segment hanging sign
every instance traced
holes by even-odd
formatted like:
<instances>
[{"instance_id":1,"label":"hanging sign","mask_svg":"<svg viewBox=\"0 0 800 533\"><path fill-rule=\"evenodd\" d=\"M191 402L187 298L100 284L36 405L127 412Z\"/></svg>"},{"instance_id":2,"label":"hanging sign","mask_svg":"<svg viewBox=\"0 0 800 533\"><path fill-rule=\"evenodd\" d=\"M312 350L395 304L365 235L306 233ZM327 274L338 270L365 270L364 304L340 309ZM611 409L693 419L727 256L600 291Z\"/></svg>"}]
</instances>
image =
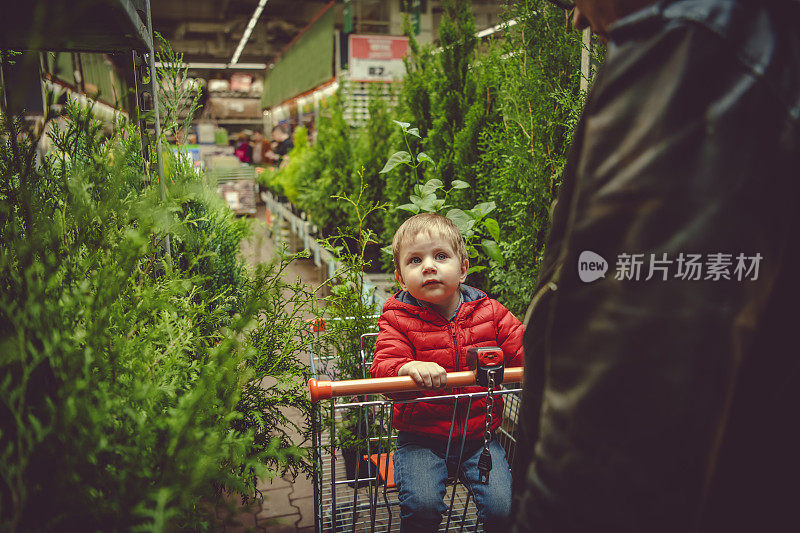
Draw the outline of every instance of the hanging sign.
<instances>
[{"instance_id":1,"label":"hanging sign","mask_svg":"<svg viewBox=\"0 0 800 533\"><path fill-rule=\"evenodd\" d=\"M411 21L411 25L415 35L420 35L421 25L421 0L412 0L411 5L411 13L410 17Z\"/></svg>"},{"instance_id":2,"label":"hanging sign","mask_svg":"<svg viewBox=\"0 0 800 533\"><path fill-rule=\"evenodd\" d=\"M369 35L349 35L349 64L350 80L355 81L394 81L402 79L405 73L405 67L402 59L408 49L408 37Z\"/></svg>"},{"instance_id":3,"label":"hanging sign","mask_svg":"<svg viewBox=\"0 0 800 533\"><path fill-rule=\"evenodd\" d=\"M345 0L343 12L344 21L343 26L343 33L352 33L353 29L352 5L350 0Z\"/></svg>"}]
</instances>

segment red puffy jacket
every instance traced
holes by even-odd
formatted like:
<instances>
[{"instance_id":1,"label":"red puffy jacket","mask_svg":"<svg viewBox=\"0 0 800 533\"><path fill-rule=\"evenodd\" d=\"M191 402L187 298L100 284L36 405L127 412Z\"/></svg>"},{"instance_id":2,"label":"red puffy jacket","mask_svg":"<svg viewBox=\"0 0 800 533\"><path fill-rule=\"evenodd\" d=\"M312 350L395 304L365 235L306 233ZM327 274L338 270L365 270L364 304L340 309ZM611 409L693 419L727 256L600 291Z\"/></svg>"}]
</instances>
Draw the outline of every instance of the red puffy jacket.
<instances>
[{"instance_id":1,"label":"red puffy jacket","mask_svg":"<svg viewBox=\"0 0 800 533\"><path fill-rule=\"evenodd\" d=\"M371 370L372 377L396 377L401 366L413 360L434 361L448 372L467 370L467 350L471 347L499 346L504 350L506 367L523 367L523 351L522 346L523 326L505 307L478 289L461 285L462 303L453 321L448 321L435 311L422 305L407 292L401 291L387 301L379 321L379 334ZM447 438L450 433L454 407L456 414L452 435L456 438L461 436L465 419L467 419L467 439L482 439L485 426L486 398L480 397L471 401L462 397L455 406L455 400L396 404L393 413L393 426L399 430ZM424 396L438 396L460 392L476 392L487 391L484 387L474 386L445 391L425 391ZM495 398L492 429L496 430L502 421L503 403L501 398Z\"/></svg>"}]
</instances>

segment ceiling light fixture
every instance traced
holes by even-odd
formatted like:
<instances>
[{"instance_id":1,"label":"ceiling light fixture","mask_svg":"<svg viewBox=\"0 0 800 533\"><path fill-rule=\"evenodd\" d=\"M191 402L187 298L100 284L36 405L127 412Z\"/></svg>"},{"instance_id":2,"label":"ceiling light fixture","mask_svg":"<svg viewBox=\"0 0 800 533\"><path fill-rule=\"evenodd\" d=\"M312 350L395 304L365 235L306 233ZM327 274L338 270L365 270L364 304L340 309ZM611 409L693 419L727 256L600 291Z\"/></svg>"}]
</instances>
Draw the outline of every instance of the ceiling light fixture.
<instances>
[{"instance_id":1,"label":"ceiling light fixture","mask_svg":"<svg viewBox=\"0 0 800 533\"><path fill-rule=\"evenodd\" d=\"M509 28L514 26L518 23L517 19L511 19L506 22L485 29L480 31L476 32L475 37L479 39L484 37ZM432 50L432 54L437 54L442 52L442 48L440 47Z\"/></svg>"},{"instance_id":2,"label":"ceiling light fixture","mask_svg":"<svg viewBox=\"0 0 800 533\"><path fill-rule=\"evenodd\" d=\"M268 0L260 0L250 19L246 28L231 59L230 64L233 65L237 63L242 52L249 39L252 32Z\"/></svg>"},{"instance_id":3,"label":"ceiling light fixture","mask_svg":"<svg viewBox=\"0 0 800 533\"><path fill-rule=\"evenodd\" d=\"M492 27L487 28L476 33L476 38L482 38L513 26L519 22L515 19L511 19L506 22L497 25Z\"/></svg>"}]
</instances>

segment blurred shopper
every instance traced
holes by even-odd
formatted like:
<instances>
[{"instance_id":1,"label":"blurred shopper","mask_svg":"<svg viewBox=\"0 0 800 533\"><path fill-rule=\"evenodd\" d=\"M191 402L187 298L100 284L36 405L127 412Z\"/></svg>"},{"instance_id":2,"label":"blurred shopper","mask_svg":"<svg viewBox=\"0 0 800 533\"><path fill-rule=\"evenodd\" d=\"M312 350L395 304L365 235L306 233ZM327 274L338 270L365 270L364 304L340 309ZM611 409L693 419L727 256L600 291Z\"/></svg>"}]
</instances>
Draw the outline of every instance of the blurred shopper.
<instances>
[{"instance_id":1,"label":"blurred shopper","mask_svg":"<svg viewBox=\"0 0 800 533\"><path fill-rule=\"evenodd\" d=\"M294 146L293 142L286 126L279 124L272 129L272 136L273 140L272 145L272 149L265 154L274 162L276 167L280 167L285 161L289 161L287 155Z\"/></svg>"},{"instance_id":2,"label":"blurred shopper","mask_svg":"<svg viewBox=\"0 0 800 533\"><path fill-rule=\"evenodd\" d=\"M796 0L576 0L573 21L577 28L589 27L608 45L607 56L588 95L567 162L525 335L526 376L519 425L521 432L514 469L514 530L537 532L678 532L799 531L800 471L800 357L796 351L797 303L800 299L797 190L800 160L800 3Z\"/></svg>"},{"instance_id":3,"label":"blurred shopper","mask_svg":"<svg viewBox=\"0 0 800 533\"><path fill-rule=\"evenodd\" d=\"M252 155L252 161L254 165L259 165L265 162L264 156L267 149L267 144L263 135L260 131L255 131L251 137Z\"/></svg>"},{"instance_id":4,"label":"blurred shopper","mask_svg":"<svg viewBox=\"0 0 800 533\"><path fill-rule=\"evenodd\" d=\"M232 153L243 163L253 163L253 148L250 144L250 139L246 133L242 132L236 136L236 148Z\"/></svg>"}]
</instances>

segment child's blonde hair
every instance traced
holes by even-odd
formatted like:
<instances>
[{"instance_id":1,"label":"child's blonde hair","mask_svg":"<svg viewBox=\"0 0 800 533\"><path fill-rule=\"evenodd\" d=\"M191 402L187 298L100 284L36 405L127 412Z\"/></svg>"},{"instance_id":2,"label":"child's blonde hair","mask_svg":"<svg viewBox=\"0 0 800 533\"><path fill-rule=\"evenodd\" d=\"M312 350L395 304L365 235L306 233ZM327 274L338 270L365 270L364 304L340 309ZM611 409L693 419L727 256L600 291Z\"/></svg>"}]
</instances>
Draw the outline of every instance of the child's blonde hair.
<instances>
[{"instance_id":1,"label":"child's blonde hair","mask_svg":"<svg viewBox=\"0 0 800 533\"><path fill-rule=\"evenodd\" d=\"M461 262L468 259L464 238L453 222L444 216L434 213L421 213L411 217L402 224L395 233L392 243L392 251L395 269L400 271L400 260L401 248L411 239L422 232L443 237L449 243Z\"/></svg>"}]
</instances>

